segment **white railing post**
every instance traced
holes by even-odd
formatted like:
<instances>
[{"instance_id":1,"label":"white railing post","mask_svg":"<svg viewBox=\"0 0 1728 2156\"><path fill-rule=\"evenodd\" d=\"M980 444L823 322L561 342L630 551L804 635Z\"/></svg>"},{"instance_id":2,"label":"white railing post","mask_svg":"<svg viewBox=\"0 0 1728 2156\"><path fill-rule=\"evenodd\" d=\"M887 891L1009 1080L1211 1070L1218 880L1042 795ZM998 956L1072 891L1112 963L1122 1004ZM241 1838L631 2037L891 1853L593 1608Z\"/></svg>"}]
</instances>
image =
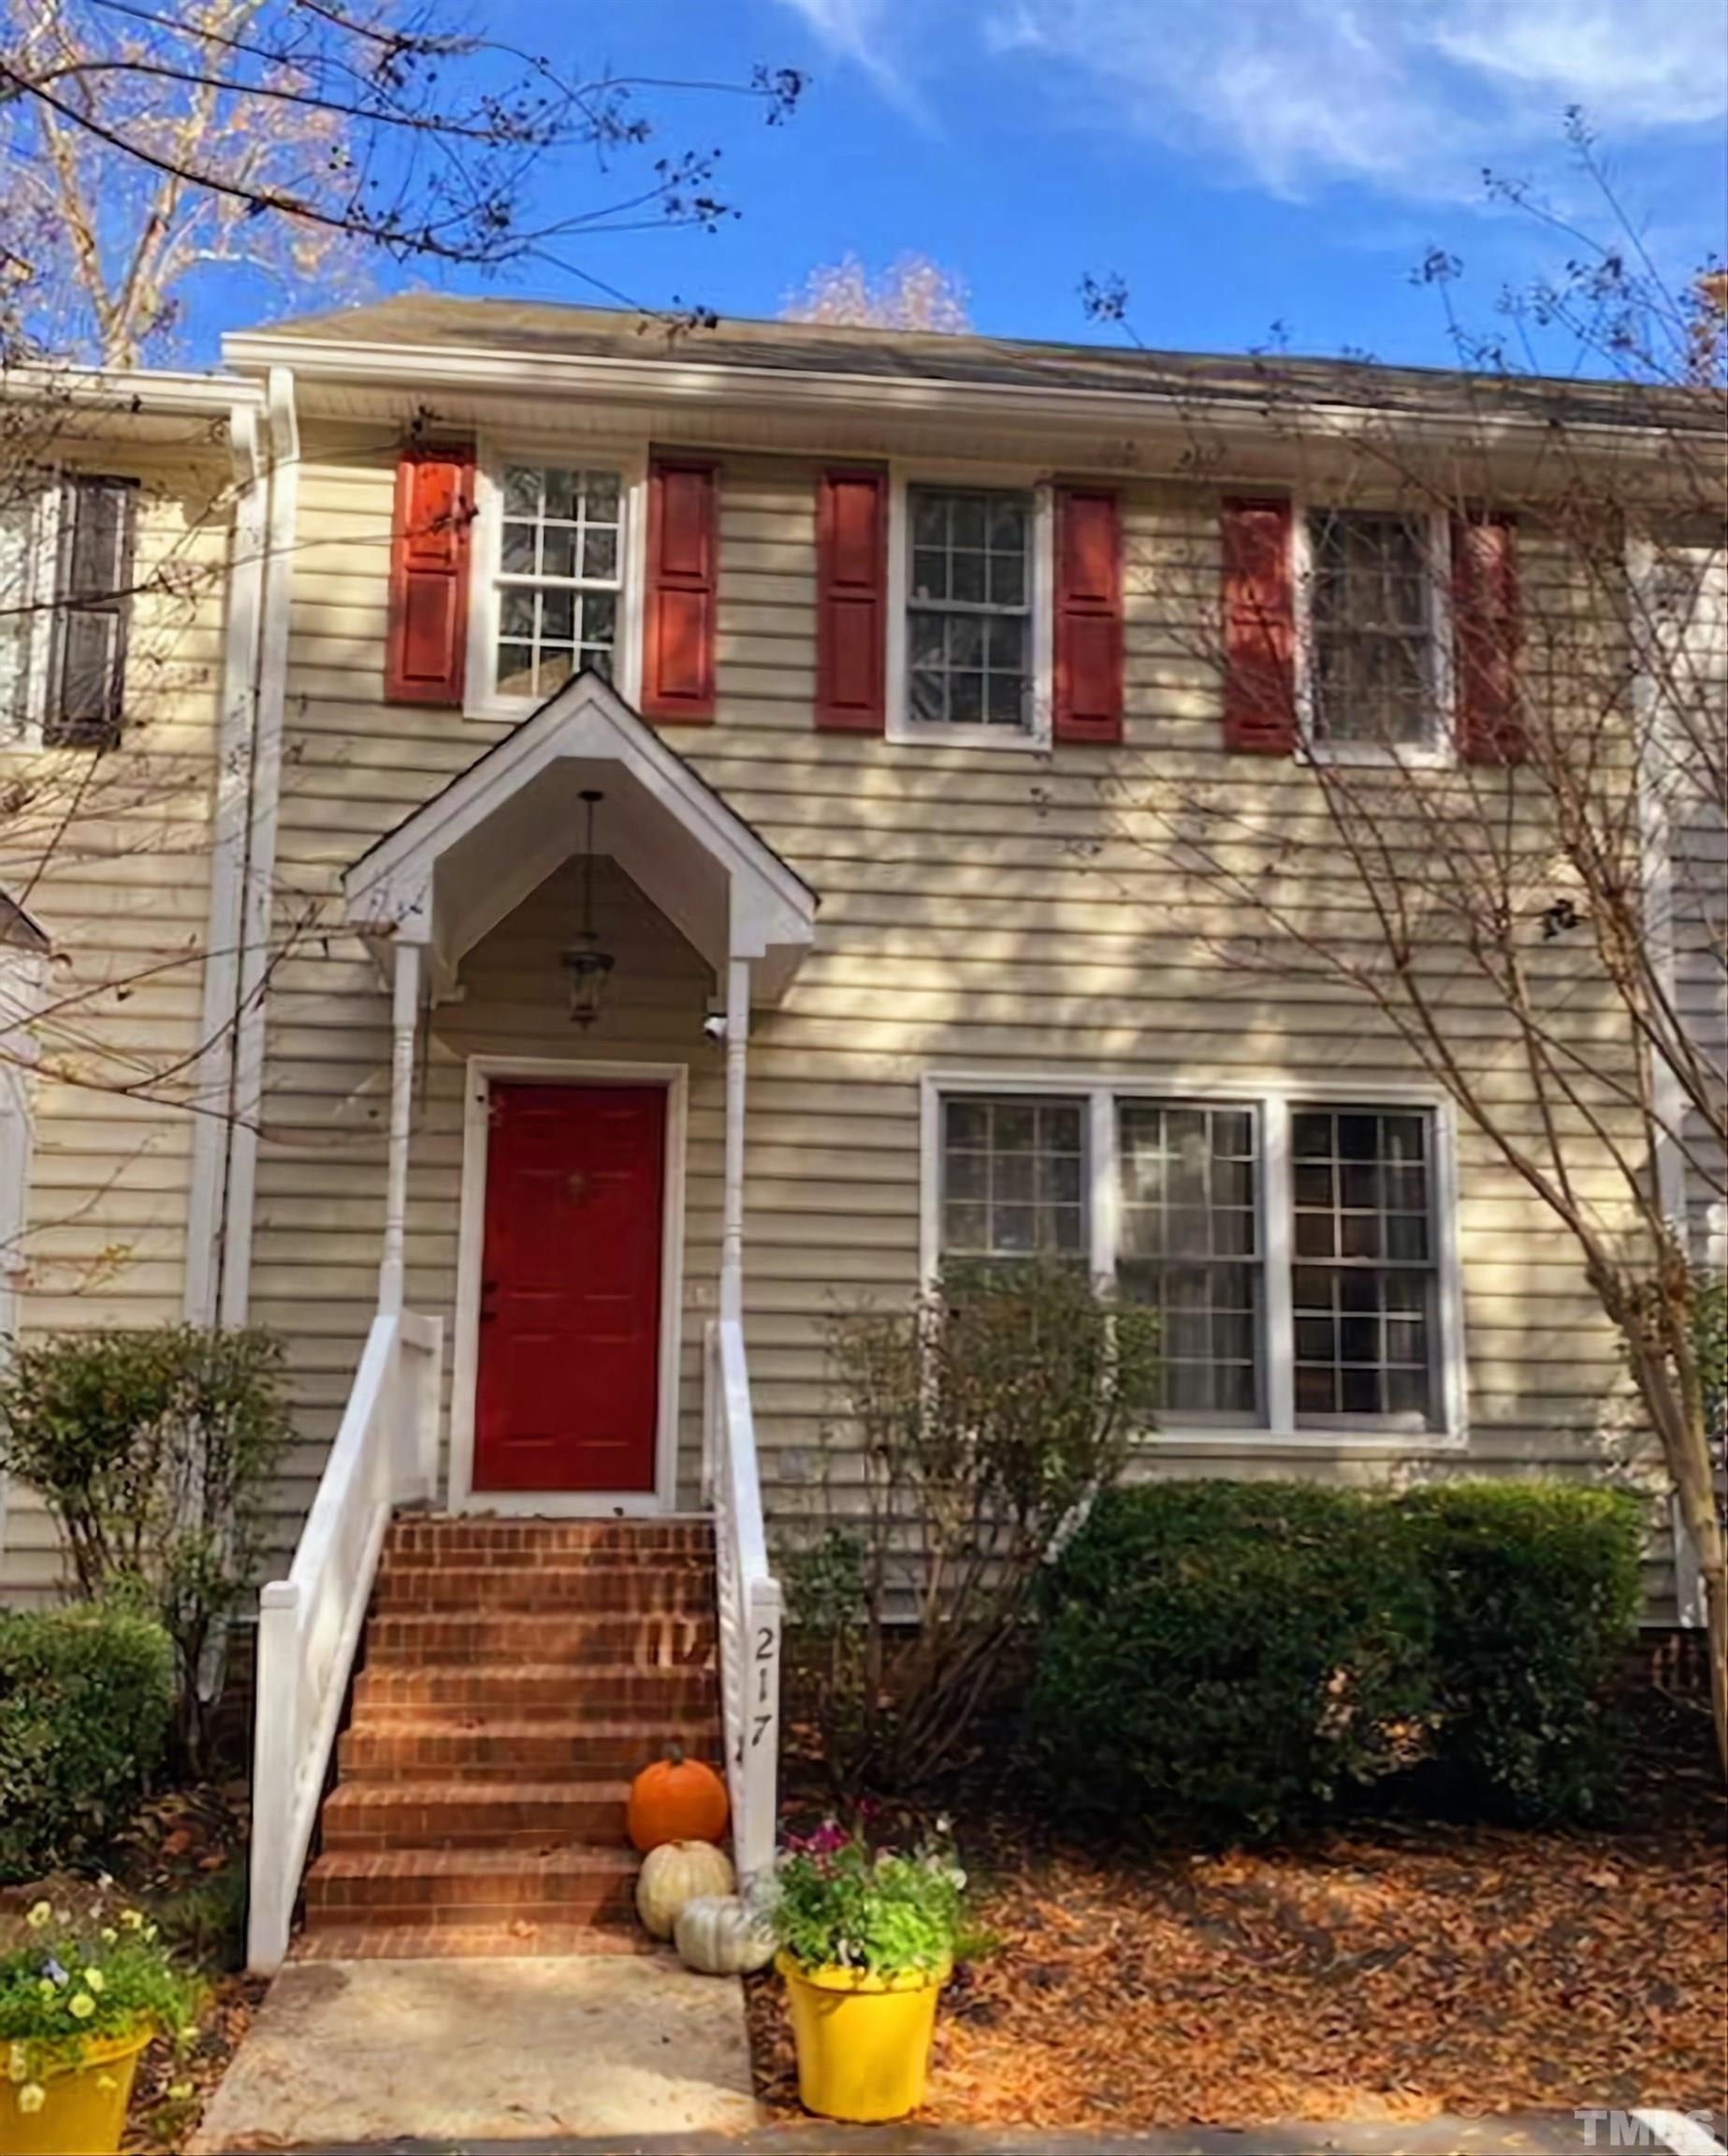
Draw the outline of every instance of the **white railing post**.
<instances>
[{"instance_id":1,"label":"white railing post","mask_svg":"<svg viewBox=\"0 0 1728 2156\"><path fill-rule=\"evenodd\" d=\"M742 1879L771 1868L776 1845L782 1597L768 1563L742 1325L725 1317L710 1324L705 1339L704 1471L711 1479L715 1518L720 1682L727 1773L733 1815L734 1857Z\"/></svg>"},{"instance_id":2,"label":"white railing post","mask_svg":"<svg viewBox=\"0 0 1728 2156\"><path fill-rule=\"evenodd\" d=\"M749 1589L744 1712L742 1780L745 1793L744 1819L734 1846L739 1875L748 1878L772 1868L776 1844L777 1811L777 1743L782 1602L779 1583L770 1576L753 1581Z\"/></svg>"},{"instance_id":3,"label":"white railing post","mask_svg":"<svg viewBox=\"0 0 1728 2156\"><path fill-rule=\"evenodd\" d=\"M286 1957L297 1883L286 1879L298 1781L300 1696L300 1588L293 1579L270 1582L261 1590L254 1671L254 1731L248 1927L248 1967L260 1974L273 1973Z\"/></svg>"}]
</instances>

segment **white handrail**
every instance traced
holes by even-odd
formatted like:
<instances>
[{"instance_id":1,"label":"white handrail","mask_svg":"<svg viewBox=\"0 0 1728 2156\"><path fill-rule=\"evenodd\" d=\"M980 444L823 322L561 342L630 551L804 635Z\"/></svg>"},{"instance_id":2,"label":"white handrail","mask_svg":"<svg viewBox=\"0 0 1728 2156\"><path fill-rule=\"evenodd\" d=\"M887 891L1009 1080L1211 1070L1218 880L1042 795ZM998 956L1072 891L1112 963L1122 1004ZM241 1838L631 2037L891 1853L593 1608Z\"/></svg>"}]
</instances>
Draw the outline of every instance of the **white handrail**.
<instances>
[{"instance_id":1,"label":"white handrail","mask_svg":"<svg viewBox=\"0 0 1728 2156\"><path fill-rule=\"evenodd\" d=\"M735 1860L741 1881L766 1871L773 1863L777 1828L782 1591L769 1568L743 1331L737 1318L710 1320L705 1342L704 1449L704 1493L715 1515L720 1684L724 1740Z\"/></svg>"},{"instance_id":2,"label":"white handrail","mask_svg":"<svg viewBox=\"0 0 1728 2156\"><path fill-rule=\"evenodd\" d=\"M395 1505L435 1495L442 1322L403 1311L374 1317L343 1416L287 1577L262 1588L255 1664L255 1725L247 1965L257 1974L272 1973L285 1958L297 1897L385 1532Z\"/></svg>"}]
</instances>

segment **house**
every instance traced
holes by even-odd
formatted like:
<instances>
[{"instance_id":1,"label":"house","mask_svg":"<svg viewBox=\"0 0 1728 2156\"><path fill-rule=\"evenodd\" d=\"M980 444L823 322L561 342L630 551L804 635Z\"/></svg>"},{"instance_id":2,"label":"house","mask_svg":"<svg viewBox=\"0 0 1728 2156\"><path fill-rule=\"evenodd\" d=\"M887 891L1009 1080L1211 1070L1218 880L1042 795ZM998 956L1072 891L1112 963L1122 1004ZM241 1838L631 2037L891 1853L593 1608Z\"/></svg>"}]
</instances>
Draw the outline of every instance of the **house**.
<instances>
[{"instance_id":1,"label":"house","mask_svg":"<svg viewBox=\"0 0 1728 2156\"><path fill-rule=\"evenodd\" d=\"M617 1865L533 1872L517 1845L604 1813L651 1729L724 1730L742 1857L759 1862L770 1837L779 1610L771 1553L805 1517L829 1401L819 1332L835 1297L907 1298L948 1259L1070 1253L1164 1313L1167 1399L1144 1462L1156 1472L1372 1476L1593 1471L1618 1354L1566 1235L1347 995L1233 973L1217 948L1237 926L1134 833L1136 806L1202 790L1254 847L1314 814L1317 757L1479 766L1517 808L1516 717L1482 644L1514 637L1523 562L1504 506L1542 488L1557 399L1632 469L1658 463L1657 435L1614 394L1355 366L1198 358L745 323L668 339L581 309L412 296L229 337L223 375L113 396L63 460L58 516L100 515L109 546L216 556L223 586L142 590L68 719L60 662L21 671L10 764L96 768L123 789L115 843L49 862L30 908L83 980L130 986L78 1021L108 1086L68 1084L39 1021L25 1327L188 1316L270 1326L286 1341L303 1433L281 1485L283 1574L262 1595L254 1958L283 1953L308 1849L309 1941L500 1924L510 1912L612 1908ZM10 1592L51 1590L52 1537L19 1491L0 1554ZM1481 1085L1531 1106L1488 1015L1459 1011L1457 1056ZM171 602L195 663L147 685L151 724L135 728L136 654ZM1480 499L1458 524L1388 478L1388 440ZM1635 1054L1585 979L1567 992L1616 1056ZM320 1828L325 1777L363 1637L367 1659ZM0 885L20 886L28 853L0 832ZM1673 1564L1656 1559L1652 1607L1673 1607Z\"/></svg>"}]
</instances>

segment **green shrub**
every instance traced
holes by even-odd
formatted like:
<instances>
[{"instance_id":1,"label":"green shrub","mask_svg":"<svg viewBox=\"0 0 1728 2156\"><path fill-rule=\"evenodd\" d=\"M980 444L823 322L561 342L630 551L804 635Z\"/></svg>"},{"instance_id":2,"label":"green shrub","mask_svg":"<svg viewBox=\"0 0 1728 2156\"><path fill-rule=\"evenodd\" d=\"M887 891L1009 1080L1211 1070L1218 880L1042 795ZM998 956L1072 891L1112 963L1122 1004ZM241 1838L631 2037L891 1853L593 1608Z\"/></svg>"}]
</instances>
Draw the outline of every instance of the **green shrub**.
<instances>
[{"instance_id":1,"label":"green shrub","mask_svg":"<svg viewBox=\"0 0 1728 2156\"><path fill-rule=\"evenodd\" d=\"M171 1325L144 1330L67 1333L20 1348L0 1374L0 1464L40 1492L60 1527L80 1591L91 1599L122 1598L160 1617L174 1644L177 1681L176 1732L181 1756L195 1772L208 1770L207 1665L223 1625L254 1586L268 1528L265 1502L289 1425L281 1394L281 1348L267 1333Z\"/></svg>"},{"instance_id":2,"label":"green shrub","mask_svg":"<svg viewBox=\"0 0 1728 2156\"><path fill-rule=\"evenodd\" d=\"M1281 1482L1192 1481L1154 1484L1105 1493L1050 1580L1028 1727L1041 1772L1069 1809L1135 1825L1170 1809L1264 1833L1320 1814L1351 1787L1373 1783L1406 1762L1431 1712L1430 1596L1406 1537L1388 1531L1385 1502L1344 1491Z\"/></svg>"},{"instance_id":3,"label":"green shrub","mask_svg":"<svg viewBox=\"0 0 1728 2156\"><path fill-rule=\"evenodd\" d=\"M1626 1492L1558 1484L1471 1482L1413 1492L1400 1505L1434 1595L1438 1766L1455 1800L1520 1820L1588 1816L1617 1784L1617 1749L1602 1703L1634 1639L1640 1598L1641 1502Z\"/></svg>"},{"instance_id":4,"label":"green shrub","mask_svg":"<svg viewBox=\"0 0 1728 2156\"><path fill-rule=\"evenodd\" d=\"M161 1626L135 1615L81 1608L43 1612L0 1613L0 1881L31 1877L122 1823L161 1761L174 1705L172 1645Z\"/></svg>"}]
</instances>

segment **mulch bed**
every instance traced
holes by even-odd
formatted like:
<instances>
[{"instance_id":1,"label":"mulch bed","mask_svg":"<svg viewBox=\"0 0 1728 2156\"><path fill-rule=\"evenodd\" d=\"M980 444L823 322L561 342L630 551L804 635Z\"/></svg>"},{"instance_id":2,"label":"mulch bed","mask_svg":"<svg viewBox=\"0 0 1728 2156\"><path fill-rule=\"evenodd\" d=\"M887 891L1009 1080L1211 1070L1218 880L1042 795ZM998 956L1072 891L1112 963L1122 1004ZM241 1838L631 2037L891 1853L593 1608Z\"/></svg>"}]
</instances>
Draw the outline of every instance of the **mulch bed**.
<instances>
[{"instance_id":1,"label":"mulch bed","mask_svg":"<svg viewBox=\"0 0 1728 2156\"><path fill-rule=\"evenodd\" d=\"M962 1854L983 1881L980 1916L999 1945L958 1976L945 1995L924 2120L933 2123L1149 2127L1192 2122L1243 2127L1285 2119L1358 2120L1637 2104L1728 2110L1728 1850L1721 1797L1707 1765L1644 1760L1637 1814L1619 1832L1539 1832L1400 1819L1356 1826L1295 1848L1114 1850L1067 1845L1002 1813L958 1821ZM791 2034L777 1978L753 1978L748 1998L760 2092L775 2118L799 2117Z\"/></svg>"}]
</instances>

